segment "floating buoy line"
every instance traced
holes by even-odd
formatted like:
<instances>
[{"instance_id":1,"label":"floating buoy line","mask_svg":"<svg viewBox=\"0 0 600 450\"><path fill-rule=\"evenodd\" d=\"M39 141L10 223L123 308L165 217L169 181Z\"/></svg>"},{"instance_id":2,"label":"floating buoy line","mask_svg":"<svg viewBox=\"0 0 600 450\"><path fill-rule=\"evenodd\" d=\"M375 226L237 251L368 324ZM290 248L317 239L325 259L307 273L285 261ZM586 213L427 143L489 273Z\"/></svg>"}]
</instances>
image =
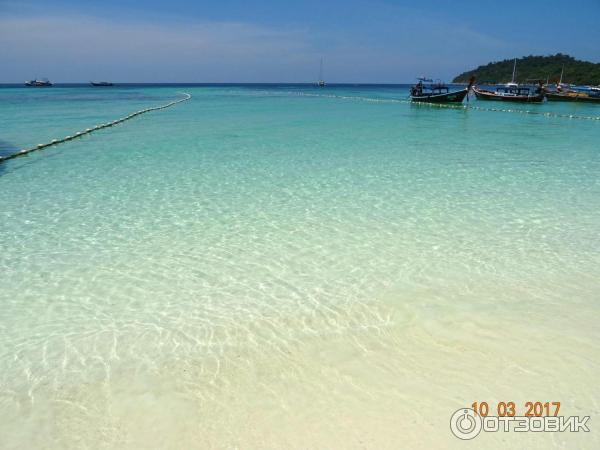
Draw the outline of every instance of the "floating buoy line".
<instances>
[{"instance_id":1,"label":"floating buoy line","mask_svg":"<svg viewBox=\"0 0 600 450\"><path fill-rule=\"evenodd\" d=\"M150 112L165 109L173 106L177 104L191 99L193 97L188 93L182 93L185 97L160 106L143 109L113 121L98 125L65 137L61 139L56 139L44 144L39 144L35 147L23 149L12 154L4 156L0 156L0 163L4 161L27 155L32 152L37 151L75 139L102 129L114 126L138 116Z\"/></svg>"},{"instance_id":2,"label":"floating buoy line","mask_svg":"<svg viewBox=\"0 0 600 450\"><path fill-rule=\"evenodd\" d=\"M376 103L396 103L409 104L422 107L445 108L463 110L473 110L491 112L498 112L534 115L552 118L572 119L583 120L600 121L600 116L587 116L568 114L564 114L549 112L544 112L531 110L482 107L468 104L464 105L441 104L422 102L413 102L409 100L395 99L384 99L356 96L345 96L329 94L316 94L300 92L289 92L298 96L319 97L328 98L371 102Z\"/></svg>"},{"instance_id":3,"label":"floating buoy line","mask_svg":"<svg viewBox=\"0 0 600 450\"><path fill-rule=\"evenodd\" d=\"M564 114L520 109L490 108L473 105L463 105L441 104L421 102L411 102L410 100L374 98L357 96L345 96L329 94L316 94L304 92L287 92L287 94L309 97L316 97L369 102L378 103L393 103L410 104L416 106L430 108L445 108L461 110L473 110L491 112L513 113L527 115L533 115L551 118L571 119L582 120L600 121L600 116L587 116L568 114ZM54 139L47 143L24 149L8 155L0 156L0 163L12 159L75 139L102 129L114 126L138 116L150 112L165 109L193 98L189 93L182 93L184 98L170 102L164 105L143 109L116 120L95 126L60 139ZM281 94L284 92L278 92L275 94Z\"/></svg>"}]
</instances>

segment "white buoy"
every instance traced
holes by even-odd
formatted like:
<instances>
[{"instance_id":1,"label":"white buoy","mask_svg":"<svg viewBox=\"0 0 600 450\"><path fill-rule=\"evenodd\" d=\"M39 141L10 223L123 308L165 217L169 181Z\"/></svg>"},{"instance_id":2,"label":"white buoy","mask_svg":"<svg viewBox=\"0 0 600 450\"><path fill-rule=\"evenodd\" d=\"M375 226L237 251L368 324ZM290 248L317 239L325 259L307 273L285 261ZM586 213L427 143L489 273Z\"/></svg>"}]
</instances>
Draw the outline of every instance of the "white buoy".
<instances>
[{"instance_id":1,"label":"white buoy","mask_svg":"<svg viewBox=\"0 0 600 450\"><path fill-rule=\"evenodd\" d=\"M103 128L112 126L120 123L144 113L154 111L161 110L191 98L191 94L183 93L186 97L186 98L171 102L165 105L149 108L135 112L112 122L108 122L103 124L99 124L92 128L88 128L84 131L77 132L73 135L69 135L61 139L54 139L45 144L38 144L36 147L28 149L23 149L17 152L7 156L0 156L0 161L8 160L21 155L53 145L65 142L72 139ZM597 120L600 120L599 116Z\"/></svg>"}]
</instances>

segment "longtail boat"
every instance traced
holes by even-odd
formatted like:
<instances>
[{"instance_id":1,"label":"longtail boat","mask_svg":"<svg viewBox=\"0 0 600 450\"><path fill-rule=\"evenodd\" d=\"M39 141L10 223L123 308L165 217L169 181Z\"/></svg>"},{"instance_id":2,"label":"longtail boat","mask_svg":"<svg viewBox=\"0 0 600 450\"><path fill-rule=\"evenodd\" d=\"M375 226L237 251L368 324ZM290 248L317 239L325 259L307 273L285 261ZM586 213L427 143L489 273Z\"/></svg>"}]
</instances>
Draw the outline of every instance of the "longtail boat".
<instances>
[{"instance_id":1,"label":"longtail boat","mask_svg":"<svg viewBox=\"0 0 600 450\"><path fill-rule=\"evenodd\" d=\"M553 91L546 86L544 90L546 96L549 101L558 101L581 102L596 103L600 104L600 89L592 87L574 89L575 86L567 85L562 83L564 69L564 65L563 67L560 78L556 83L556 87Z\"/></svg>"},{"instance_id":2,"label":"longtail boat","mask_svg":"<svg viewBox=\"0 0 600 450\"><path fill-rule=\"evenodd\" d=\"M543 102L544 98L544 93L541 84L533 89L533 93L531 87L519 85L515 80L516 70L516 57L514 62L511 82L496 87L494 91L474 86L473 91L478 100L493 100L515 102Z\"/></svg>"},{"instance_id":3,"label":"longtail boat","mask_svg":"<svg viewBox=\"0 0 600 450\"><path fill-rule=\"evenodd\" d=\"M496 87L494 91L484 89L477 87L473 87L473 91L478 100L491 100L515 102L543 102L544 98L544 91L539 87L533 87L533 93L531 87L506 85Z\"/></svg>"},{"instance_id":4,"label":"longtail boat","mask_svg":"<svg viewBox=\"0 0 600 450\"><path fill-rule=\"evenodd\" d=\"M411 87L410 95L413 102L444 103L461 103L467 95L474 81L474 78L472 78L467 88L455 91L450 91L446 85L440 82L433 83L432 79L422 78L418 78L418 83ZM431 84L423 84L428 81Z\"/></svg>"},{"instance_id":5,"label":"longtail boat","mask_svg":"<svg viewBox=\"0 0 600 450\"><path fill-rule=\"evenodd\" d=\"M545 90L545 95L549 101L560 101L581 102L585 102L596 103L600 104L600 95L595 95L583 92L573 91L561 91L557 90L553 91L549 90Z\"/></svg>"}]
</instances>

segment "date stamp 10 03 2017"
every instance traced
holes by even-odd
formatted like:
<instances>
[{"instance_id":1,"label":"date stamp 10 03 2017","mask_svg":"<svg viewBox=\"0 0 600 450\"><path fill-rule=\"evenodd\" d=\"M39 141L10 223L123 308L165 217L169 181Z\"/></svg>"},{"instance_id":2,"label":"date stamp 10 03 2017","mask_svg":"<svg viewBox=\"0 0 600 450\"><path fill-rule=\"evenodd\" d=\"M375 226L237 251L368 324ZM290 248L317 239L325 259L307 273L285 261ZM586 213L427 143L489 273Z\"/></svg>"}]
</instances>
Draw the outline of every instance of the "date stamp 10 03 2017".
<instances>
[{"instance_id":1,"label":"date stamp 10 03 2017","mask_svg":"<svg viewBox=\"0 0 600 450\"><path fill-rule=\"evenodd\" d=\"M482 431L487 432L589 432L588 423L590 416L559 416L561 402L555 401L528 401L521 404L512 401L492 403L484 401L477 401L472 403L471 408L462 408L454 412L450 421L451 432L458 438L464 440L470 440L479 435Z\"/></svg>"}]
</instances>

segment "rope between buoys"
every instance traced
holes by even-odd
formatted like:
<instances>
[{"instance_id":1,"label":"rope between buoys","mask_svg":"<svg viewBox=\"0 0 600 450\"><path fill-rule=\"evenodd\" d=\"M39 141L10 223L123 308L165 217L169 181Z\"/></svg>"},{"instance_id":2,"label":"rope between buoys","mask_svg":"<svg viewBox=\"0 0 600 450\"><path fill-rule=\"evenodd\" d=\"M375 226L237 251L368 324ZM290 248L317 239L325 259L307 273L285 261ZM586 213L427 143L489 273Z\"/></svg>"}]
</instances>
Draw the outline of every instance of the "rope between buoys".
<instances>
[{"instance_id":1,"label":"rope between buoys","mask_svg":"<svg viewBox=\"0 0 600 450\"><path fill-rule=\"evenodd\" d=\"M193 97L188 93L182 93L185 97L160 106L147 108L137 111L114 121L98 125L92 128L88 128L84 131L77 132L73 135L69 135L61 139L56 139L44 144L39 144L34 147L23 149L10 155L0 156L0 162L27 155L32 152L37 151L69 141L105 128L114 126L140 115L150 112L165 109L173 106L177 104L191 99Z\"/></svg>"},{"instance_id":2,"label":"rope between buoys","mask_svg":"<svg viewBox=\"0 0 600 450\"><path fill-rule=\"evenodd\" d=\"M584 120L600 121L600 116L586 116L570 114L564 114L520 109L490 108L466 104L468 105L458 104L459 105L437 103L419 102L413 102L409 100L395 99L374 98L358 96L346 96L330 94L318 94L299 92L289 92L292 94L300 96L330 98L334 99L351 100L378 103L396 103L409 104L417 106L428 107L446 108L464 110L474 110L492 112L498 112L524 114L542 116L550 118L560 118Z\"/></svg>"}]
</instances>

